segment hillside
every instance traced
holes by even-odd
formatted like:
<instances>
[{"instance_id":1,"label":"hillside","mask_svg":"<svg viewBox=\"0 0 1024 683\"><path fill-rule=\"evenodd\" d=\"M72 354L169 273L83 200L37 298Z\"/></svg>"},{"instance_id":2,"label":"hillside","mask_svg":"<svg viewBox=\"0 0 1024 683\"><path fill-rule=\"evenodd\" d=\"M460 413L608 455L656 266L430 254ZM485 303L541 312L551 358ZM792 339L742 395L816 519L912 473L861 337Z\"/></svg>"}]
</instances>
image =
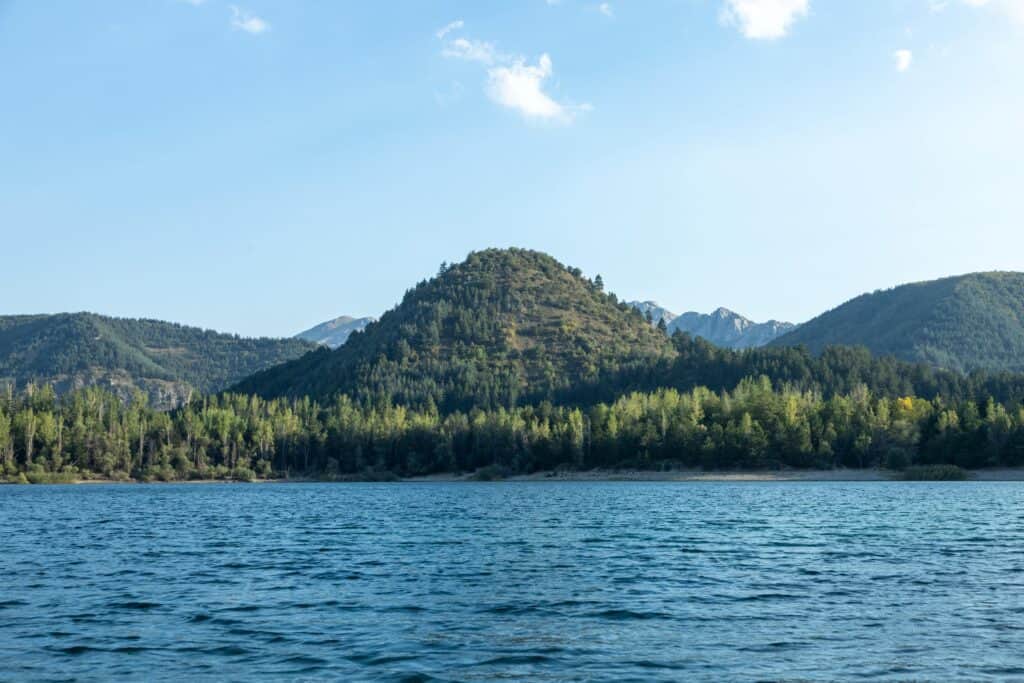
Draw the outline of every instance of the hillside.
<instances>
[{"instance_id":1,"label":"hillside","mask_svg":"<svg viewBox=\"0 0 1024 683\"><path fill-rule=\"evenodd\" d=\"M680 331L696 337L701 337L718 346L735 349L756 348L767 344L779 336L795 328L795 324L773 320L763 323L756 323L726 308L720 308L710 314L702 314L694 312L688 312L676 317L669 323L668 328L670 334Z\"/></svg>"},{"instance_id":2,"label":"hillside","mask_svg":"<svg viewBox=\"0 0 1024 683\"><path fill-rule=\"evenodd\" d=\"M334 319L324 322L296 335L295 338L326 346L332 349L342 346L353 332L363 330L366 326L375 321L372 317L355 318L350 316L341 316Z\"/></svg>"},{"instance_id":3,"label":"hillside","mask_svg":"<svg viewBox=\"0 0 1024 683\"><path fill-rule=\"evenodd\" d=\"M829 345L861 345L876 353L964 372L979 369L1024 372L1024 273L991 272L971 274L905 285L860 296L814 319L773 342L776 346L804 345L816 354Z\"/></svg>"},{"instance_id":4,"label":"hillside","mask_svg":"<svg viewBox=\"0 0 1024 683\"><path fill-rule=\"evenodd\" d=\"M342 392L364 399L386 400L413 405L435 405L443 410L498 407L559 397L566 392L593 389L613 376L654 372L655 360L671 358L675 352L667 336L648 325L641 314L602 290L599 280L595 283L543 253L518 249L472 252L464 263L442 268L438 276L409 290L400 304L335 351L324 350L261 373L237 385L234 390L268 397L309 395L320 400Z\"/></svg>"},{"instance_id":5,"label":"hillside","mask_svg":"<svg viewBox=\"0 0 1024 683\"><path fill-rule=\"evenodd\" d=\"M292 339L251 339L159 321L111 318L90 313L0 316L0 382L23 386L29 382L52 383L59 393L86 386L104 386L122 397L129 397L137 389L147 394L153 406L170 407L179 404L191 391L210 392L220 390L257 371L298 357L316 347L311 343Z\"/></svg>"}]
</instances>

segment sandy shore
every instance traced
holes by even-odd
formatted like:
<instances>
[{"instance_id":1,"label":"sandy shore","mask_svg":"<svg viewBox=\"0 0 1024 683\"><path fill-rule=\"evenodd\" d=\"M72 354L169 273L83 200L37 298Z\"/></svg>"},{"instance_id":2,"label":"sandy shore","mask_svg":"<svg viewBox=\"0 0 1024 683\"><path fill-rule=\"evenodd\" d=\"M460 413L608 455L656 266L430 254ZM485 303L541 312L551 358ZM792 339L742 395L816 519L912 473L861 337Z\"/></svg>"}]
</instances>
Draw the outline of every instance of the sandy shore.
<instances>
[{"instance_id":1,"label":"sandy shore","mask_svg":"<svg viewBox=\"0 0 1024 683\"><path fill-rule=\"evenodd\" d=\"M587 471L543 471L525 475L514 475L500 480L511 482L536 482L540 481L577 482L627 481L642 482L709 482L722 481L726 482L805 481L885 481L898 478L896 474L888 471L866 470L718 471L690 470L652 471L641 470L591 470ZM439 474L403 479L408 482L454 482L475 480L471 474ZM1024 471L1020 476L1024 480Z\"/></svg>"},{"instance_id":2,"label":"sandy shore","mask_svg":"<svg viewBox=\"0 0 1024 683\"><path fill-rule=\"evenodd\" d=\"M525 475L515 475L499 480L509 482L774 482L879 482L900 480L900 473L888 470L835 469L826 470L717 471L687 470L652 471L632 470L543 471ZM1024 468L995 468L969 471L971 481L1024 481ZM260 479L244 482L220 480L194 480L163 482L148 482L147 485L186 484L198 485L231 483L244 484L316 483L322 480L303 478L284 479ZM400 479L399 482L423 483L436 482L472 482L476 480L471 473L461 474L446 473ZM137 484L142 482L117 480L83 479L72 482L59 482L71 485L124 484Z\"/></svg>"},{"instance_id":3,"label":"sandy shore","mask_svg":"<svg viewBox=\"0 0 1024 683\"><path fill-rule=\"evenodd\" d=\"M900 473L889 470L836 469L830 470L717 471L689 470L654 471L634 470L546 471L525 475L514 475L501 481L553 481L576 482L625 481L646 482L784 482L788 481L823 482L871 482L901 480ZM971 481L1024 481L1024 468L1003 468L971 471ZM404 479L410 482L444 482L473 481L473 475L440 474Z\"/></svg>"}]
</instances>

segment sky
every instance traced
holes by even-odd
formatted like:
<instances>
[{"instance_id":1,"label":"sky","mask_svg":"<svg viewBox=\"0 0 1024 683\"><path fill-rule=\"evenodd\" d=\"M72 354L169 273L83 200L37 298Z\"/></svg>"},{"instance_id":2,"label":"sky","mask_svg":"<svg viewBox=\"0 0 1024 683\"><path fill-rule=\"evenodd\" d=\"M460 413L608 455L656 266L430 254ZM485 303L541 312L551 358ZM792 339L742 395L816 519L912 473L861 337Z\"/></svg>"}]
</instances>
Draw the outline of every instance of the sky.
<instances>
[{"instance_id":1,"label":"sky","mask_svg":"<svg viewBox=\"0 0 1024 683\"><path fill-rule=\"evenodd\" d=\"M0 314L79 311L170 320L250 336L289 336L335 315L378 315L400 301L406 289L475 249L516 246L542 250L606 283L620 298L654 300L676 312L728 307L756 320L804 321L863 292L956 273L1024 268L1024 0L374 0L99 0L61 3L0 1Z\"/></svg>"}]
</instances>

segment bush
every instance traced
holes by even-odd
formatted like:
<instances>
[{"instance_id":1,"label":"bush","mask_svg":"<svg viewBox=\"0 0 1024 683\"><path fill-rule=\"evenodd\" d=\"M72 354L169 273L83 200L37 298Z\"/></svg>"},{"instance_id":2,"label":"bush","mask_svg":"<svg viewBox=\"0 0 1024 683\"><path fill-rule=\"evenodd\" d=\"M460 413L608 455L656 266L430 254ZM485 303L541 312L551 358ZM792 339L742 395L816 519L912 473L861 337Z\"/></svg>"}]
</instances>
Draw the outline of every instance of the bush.
<instances>
[{"instance_id":1,"label":"bush","mask_svg":"<svg viewBox=\"0 0 1024 683\"><path fill-rule=\"evenodd\" d=\"M261 459L256 462L255 470L259 477L264 479L269 478L272 474L272 467L270 461L265 459Z\"/></svg>"},{"instance_id":2,"label":"bush","mask_svg":"<svg viewBox=\"0 0 1024 683\"><path fill-rule=\"evenodd\" d=\"M967 471L954 465L926 465L924 466L915 466L909 467L904 470L902 478L909 481L961 481L966 480L970 477Z\"/></svg>"},{"instance_id":3,"label":"bush","mask_svg":"<svg viewBox=\"0 0 1024 683\"><path fill-rule=\"evenodd\" d=\"M886 453L883 460L883 466L887 469L900 471L904 470L910 465L911 461L910 455L904 448L892 447Z\"/></svg>"},{"instance_id":4,"label":"bush","mask_svg":"<svg viewBox=\"0 0 1024 683\"><path fill-rule=\"evenodd\" d=\"M511 471L507 468L497 465L490 465L479 469L472 475L471 479L475 481L495 481L504 479L510 475Z\"/></svg>"},{"instance_id":5,"label":"bush","mask_svg":"<svg viewBox=\"0 0 1024 683\"><path fill-rule=\"evenodd\" d=\"M244 467L239 467L232 470L231 473L230 478L236 481L250 482L256 479L256 473L251 469Z\"/></svg>"},{"instance_id":6,"label":"bush","mask_svg":"<svg viewBox=\"0 0 1024 683\"><path fill-rule=\"evenodd\" d=\"M78 478L78 473L73 471L49 472L39 469L35 469L22 474L30 484L45 484L74 483Z\"/></svg>"}]
</instances>

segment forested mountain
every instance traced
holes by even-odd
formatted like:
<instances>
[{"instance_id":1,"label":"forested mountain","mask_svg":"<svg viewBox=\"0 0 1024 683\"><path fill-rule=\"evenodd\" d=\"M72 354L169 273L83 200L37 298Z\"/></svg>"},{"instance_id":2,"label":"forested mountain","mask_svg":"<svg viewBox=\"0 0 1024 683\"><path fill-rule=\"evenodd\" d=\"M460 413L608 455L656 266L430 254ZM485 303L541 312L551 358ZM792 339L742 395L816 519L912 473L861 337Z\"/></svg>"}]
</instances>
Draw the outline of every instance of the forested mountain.
<instances>
[{"instance_id":1,"label":"forested mountain","mask_svg":"<svg viewBox=\"0 0 1024 683\"><path fill-rule=\"evenodd\" d=\"M350 316L340 316L340 317L324 322L296 335L296 338L301 339L333 349L342 346L353 332L363 330L366 326L375 321L372 317L355 318Z\"/></svg>"},{"instance_id":2,"label":"forested mountain","mask_svg":"<svg viewBox=\"0 0 1024 683\"><path fill-rule=\"evenodd\" d=\"M151 404L158 407L171 407L180 403L192 392L212 392L220 390L257 371L300 356L317 347L309 342L293 339L250 339L161 321L112 318L89 313L0 316L0 384L12 383L21 388L29 382L52 384L59 393L86 386L102 386L125 398L140 390L149 396Z\"/></svg>"},{"instance_id":3,"label":"forested mountain","mask_svg":"<svg viewBox=\"0 0 1024 683\"><path fill-rule=\"evenodd\" d=\"M95 387L58 396L50 387L0 395L0 479L47 482L99 476L119 479L250 478L256 476L380 477L479 470L485 475L562 467L864 467L950 464L968 467L1024 464L1024 374L978 371L967 374L873 354L863 347L829 347L816 354L802 346L731 350L679 331L670 337L631 306L604 292L600 276L592 281L541 253L514 249L480 251L408 291L401 304L334 352L324 347L244 380L233 393L198 396L172 412L161 412ZM173 384L170 372L192 373L215 388L241 352L273 341L247 340L151 321L123 321L79 315L6 318L0 333L9 362L36 368L43 357L67 376L97 366ZM202 359L221 359L222 366L196 365Z\"/></svg>"},{"instance_id":4,"label":"forested mountain","mask_svg":"<svg viewBox=\"0 0 1024 683\"><path fill-rule=\"evenodd\" d=\"M804 345L816 354L830 345L861 345L876 353L964 372L978 369L1024 371L1024 273L990 272L971 274L905 285L860 296L816 318L774 341L775 346Z\"/></svg>"},{"instance_id":5,"label":"forested mountain","mask_svg":"<svg viewBox=\"0 0 1024 683\"><path fill-rule=\"evenodd\" d=\"M909 466L947 464L969 467L1024 465L1024 414L1021 376L970 376L871 356L863 349L834 348L817 358L796 347L732 352L680 334L672 339L680 354L668 362L666 381L690 389L665 388L643 392L624 392L608 402L556 405L546 402L506 409L441 412L428 403L417 408L380 401L357 401L343 395L323 404L304 398L264 400L256 396L233 394L195 398L187 405L168 414L137 403L126 403L95 387L57 398L48 387L18 396L0 396L0 480L46 482L92 477L123 479L251 478L255 476L380 477L468 471L489 476L562 467L715 468L841 467L902 469Z\"/></svg>"},{"instance_id":6,"label":"forested mountain","mask_svg":"<svg viewBox=\"0 0 1024 683\"><path fill-rule=\"evenodd\" d=\"M492 249L470 254L463 263L443 267L437 276L408 290L401 304L334 351L323 350L261 373L241 383L234 390L268 397L308 395L321 400L341 392L360 399L387 400L414 406L432 405L442 410L505 407L559 397L601 385L606 379L653 372L658 360L674 357L675 351L666 334L650 326L639 312L604 291L600 275L592 281L543 253L519 249Z\"/></svg>"},{"instance_id":7,"label":"forested mountain","mask_svg":"<svg viewBox=\"0 0 1024 683\"><path fill-rule=\"evenodd\" d=\"M772 320L764 323L756 323L726 308L719 308L711 314L702 314L694 312L688 312L674 318L668 325L669 334L679 331L703 338L718 346L735 349L756 348L767 344L779 336L795 328L792 323Z\"/></svg>"}]
</instances>

